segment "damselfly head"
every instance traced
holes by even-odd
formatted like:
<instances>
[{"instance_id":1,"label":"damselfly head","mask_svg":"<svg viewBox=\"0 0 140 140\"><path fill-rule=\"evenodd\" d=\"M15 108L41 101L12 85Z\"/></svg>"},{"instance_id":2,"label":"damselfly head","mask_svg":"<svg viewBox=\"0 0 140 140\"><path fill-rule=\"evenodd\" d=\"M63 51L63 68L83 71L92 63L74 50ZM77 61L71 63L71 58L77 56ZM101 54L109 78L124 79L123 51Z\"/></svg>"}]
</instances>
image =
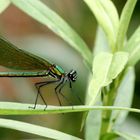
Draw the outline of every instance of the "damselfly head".
<instances>
[{"instance_id":1,"label":"damselfly head","mask_svg":"<svg viewBox=\"0 0 140 140\"><path fill-rule=\"evenodd\" d=\"M71 70L67 75L69 79L73 82L75 82L77 78L77 72L75 70Z\"/></svg>"}]
</instances>

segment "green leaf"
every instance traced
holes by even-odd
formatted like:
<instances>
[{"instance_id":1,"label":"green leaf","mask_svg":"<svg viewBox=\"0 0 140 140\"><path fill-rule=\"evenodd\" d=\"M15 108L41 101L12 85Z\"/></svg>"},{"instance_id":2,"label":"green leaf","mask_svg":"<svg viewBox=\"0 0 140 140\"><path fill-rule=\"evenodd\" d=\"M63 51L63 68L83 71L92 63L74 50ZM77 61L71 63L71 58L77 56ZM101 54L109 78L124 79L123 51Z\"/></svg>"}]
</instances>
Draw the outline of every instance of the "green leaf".
<instances>
[{"instance_id":1,"label":"green leaf","mask_svg":"<svg viewBox=\"0 0 140 140\"><path fill-rule=\"evenodd\" d=\"M91 80L90 81L88 89L87 102L88 105L94 105L94 104L96 101L96 99L100 92L102 87L106 86L112 82L112 80L116 78L122 71L127 62L128 58L128 53L124 52L118 52L113 55L113 54L105 52L104 52L96 55L93 61L93 75Z\"/></svg>"},{"instance_id":2,"label":"green leaf","mask_svg":"<svg viewBox=\"0 0 140 140\"><path fill-rule=\"evenodd\" d=\"M94 55L96 55L101 52L111 52L109 46L108 45L107 38L104 32L100 26L98 26L96 34L96 36L94 48L94 53L93 51Z\"/></svg>"},{"instance_id":3,"label":"green leaf","mask_svg":"<svg viewBox=\"0 0 140 140\"><path fill-rule=\"evenodd\" d=\"M85 138L88 140L93 140L93 136L94 138L94 140L99 140L100 135L101 121L101 111L89 111L86 121L85 130Z\"/></svg>"},{"instance_id":4,"label":"green leaf","mask_svg":"<svg viewBox=\"0 0 140 140\"><path fill-rule=\"evenodd\" d=\"M118 140L116 138L119 136L115 133L113 132L109 132L111 133L107 133L101 137L101 140Z\"/></svg>"},{"instance_id":5,"label":"green leaf","mask_svg":"<svg viewBox=\"0 0 140 140\"><path fill-rule=\"evenodd\" d=\"M128 41L125 46L124 51L127 51L129 54L129 58L128 65L130 66L134 66L140 59L140 26L139 26L131 37Z\"/></svg>"},{"instance_id":6,"label":"green leaf","mask_svg":"<svg viewBox=\"0 0 140 140\"><path fill-rule=\"evenodd\" d=\"M2 13L10 4L11 3L10 0L0 0L0 13Z\"/></svg>"},{"instance_id":7,"label":"green leaf","mask_svg":"<svg viewBox=\"0 0 140 140\"><path fill-rule=\"evenodd\" d=\"M108 74L106 81L104 84L105 85L107 85L112 82L112 80L116 78L122 71L125 67L126 63L127 65L128 57L128 53L124 52L117 52L115 53L114 54L112 60L112 61Z\"/></svg>"},{"instance_id":8,"label":"green leaf","mask_svg":"<svg viewBox=\"0 0 140 140\"><path fill-rule=\"evenodd\" d=\"M134 69L133 67L129 67L125 73L125 75L119 87L117 92L117 96L115 100L114 106L120 106L127 107L131 107L134 91L135 78L135 74ZM128 114L128 113L126 110L125 112L119 111L113 111L112 117L112 121L113 119L115 124L114 123L113 128L118 129L125 120Z\"/></svg>"},{"instance_id":9,"label":"green leaf","mask_svg":"<svg viewBox=\"0 0 140 140\"><path fill-rule=\"evenodd\" d=\"M42 136L48 138L50 138L60 140L81 140L81 139L65 133L55 130L48 128L35 125L23 122L12 120L8 119L4 119L0 118L0 127L2 127L16 130L28 133L37 135Z\"/></svg>"},{"instance_id":10,"label":"green leaf","mask_svg":"<svg viewBox=\"0 0 140 140\"><path fill-rule=\"evenodd\" d=\"M61 37L66 41L80 53L87 63L91 66L92 60L92 55L86 44L81 38L66 22L56 13L40 1L38 0L32 1L34 0L11 0L13 4L30 16L39 22L47 26L54 32Z\"/></svg>"},{"instance_id":11,"label":"green leaf","mask_svg":"<svg viewBox=\"0 0 140 140\"><path fill-rule=\"evenodd\" d=\"M84 0L85 2L89 7L95 16L98 22L103 29L107 36L109 43L109 45L113 51L114 46L115 48L116 35L118 27L119 21L119 19L117 11L114 5L111 0Z\"/></svg>"},{"instance_id":12,"label":"green leaf","mask_svg":"<svg viewBox=\"0 0 140 140\"><path fill-rule=\"evenodd\" d=\"M92 110L121 110L135 112L140 113L140 109L131 108L125 107L109 106L87 106L83 105L82 107L82 105L78 106L62 106L64 107L56 106L48 106L46 110L44 112L45 105L37 105L36 109L34 110L35 109L30 109L29 106L34 106L34 104L23 104L19 103L5 102L0 102L0 115L28 115L51 114L65 113L76 112L80 112Z\"/></svg>"},{"instance_id":13,"label":"green leaf","mask_svg":"<svg viewBox=\"0 0 140 140\"><path fill-rule=\"evenodd\" d=\"M127 0L127 1L124 8L123 9L121 16L118 30L116 42L116 48L118 51L123 49L124 47L124 43L126 35L126 31L127 32L131 17L136 4L137 0Z\"/></svg>"},{"instance_id":14,"label":"green leaf","mask_svg":"<svg viewBox=\"0 0 140 140\"><path fill-rule=\"evenodd\" d=\"M112 60L113 54L105 52L102 52L98 54L94 57L93 64L93 75L89 83L88 91L86 99L87 98L87 100L86 100L88 105L92 105L94 104L99 93L102 87L103 87L107 77L108 73Z\"/></svg>"},{"instance_id":15,"label":"green leaf","mask_svg":"<svg viewBox=\"0 0 140 140\"><path fill-rule=\"evenodd\" d=\"M140 140L140 136L137 136L133 134L124 132L120 131L122 132L118 131L115 131L116 134L120 136L120 137L125 139L126 140Z\"/></svg>"}]
</instances>

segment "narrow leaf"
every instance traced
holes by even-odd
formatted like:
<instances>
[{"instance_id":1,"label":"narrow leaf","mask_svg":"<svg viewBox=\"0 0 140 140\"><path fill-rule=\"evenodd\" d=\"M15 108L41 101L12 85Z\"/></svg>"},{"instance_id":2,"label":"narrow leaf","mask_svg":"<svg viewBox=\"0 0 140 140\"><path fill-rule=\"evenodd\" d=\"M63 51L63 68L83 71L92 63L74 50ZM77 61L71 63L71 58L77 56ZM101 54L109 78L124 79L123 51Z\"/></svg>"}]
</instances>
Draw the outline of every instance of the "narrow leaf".
<instances>
[{"instance_id":1,"label":"narrow leaf","mask_svg":"<svg viewBox=\"0 0 140 140\"><path fill-rule=\"evenodd\" d=\"M35 125L23 122L12 120L8 119L4 119L0 118L0 127L2 127L16 130L28 133L37 135L42 136L48 138L60 140L81 140L81 139L65 133L55 130L48 128Z\"/></svg>"},{"instance_id":2,"label":"narrow leaf","mask_svg":"<svg viewBox=\"0 0 140 140\"><path fill-rule=\"evenodd\" d=\"M113 49L115 44L117 30L118 28L119 20L117 11L114 5L111 0L84 0L85 2L89 7L95 16L98 22L103 29L107 36L109 43L109 47L110 45L111 49Z\"/></svg>"},{"instance_id":3,"label":"narrow leaf","mask_svg":"<svg viewBox=\"0 0 140 140\"><path fill-rule=\"evenodd\" d=\"M125 46L124 51L127 51L129 54L129 58L128 65L130 66L134 66L140 59L140 26L139 26L134 33L131 38L130 38Z\"/></svg>"},{"instance_id":4,"label":"narrow leaf","mask_svg":"<svg viewBox=\"0 0 140 140\"><path fill-rule=\"evenodd\" d=\"M93 136L94 138L94 140L99 140L100 135L101 121L101 111L90 111L88 114L86 121L85 130L85 138L88 140L93 140Z\"/></svg>"},{"instance_id":5,"label":"narrow leaf","mask_svg":"<svg viewBox=\"0 0 140 140\"><path fill-rule=\"evenodd\" d=\"M23 104L19 103L5 102L0 102L0 115L28 115L51 114L65 113L76 112L82 112L92 110L122 110L127 111L140 113L140 109L130 108L126 107L110 106L87 106L83 105L79 106L62 106L64 107L56 106L48 106L46 110L44 112L45 105L37 105L37 107L34 111L34 109L30 109L29 106L34 106L34 104Z\"/></svg>"},{"instance_id":6,"label":"narrow leaf","mask_svg":"<svg viewBox=\"0 0 140 140\"><path fill-rule=\"evenodd\" d=\"M112 61L109 72L108 73L107 80L106 78L106 83L103 85L107 85L121 73L127 63L128 59L128 53L124 52L118 52L114 53L112 60Z\"/></svg>"},{"instance_id":7,"label":"narrow leaf","mask_svg":"<svg viewBox=\"0 0 140 140\"><path fill-rule=\"evenodd\" d=\"M100 138L103 140L117 140L118 136L119 137L116 133L112 132L110 132L105 134Z\"/></svg>"},{"instance_id":8,"label":"narrow leaf","mask_svg":"<svg viewBox=\"0 0 140 140\"><path fill-rule=\"evenodd\" d=\"M80 112L92 110L121 110L133 112L140 113L140 109L130 108L126 107L114 106L88 106L84 105L78 106L62 106L64 107L56 106L48 106L46 110L44 112L45 105L37 105L37 107L34 111L34 109L29 109L29 106L34 106L34 104L23 104L19 103L5 102L0 102L0 115L26 115L49 114L65 113L76 112Z\"/></svg>"},{"instance_id":9,"label":"narrow leaf","mask_svg":"<svg viewBox=\"0 0 140 140\"><path fill-rule=\"evenodd\" d=\"M10 4L10 0L0 0L0 13L2 13Z\"/></svg>"},{"instance_id":10,"label":"narrow leaf","mask_svg":"<svg viewBox=\"0 0 140 140\"><path fill-rule=\"evenodd\" d=\"M93 62L93 75L90 81L88 89L87 100L86 100L88 105L93 105L95 102L98 95L98 94L103 86L106 80L108 73L112 60L113 55L110 53L105 52L103 53L104 52L97 54L94 59Z\"/></svg>"},{"instance_id":11,"label":"narrow leaf","mask_svg":"<svg viewBox=\"0 0 140 140\"><path fill-rule=\"evenodd\" d=\"M114 106L118 106L131 107L132 102L133 98L134 90L135 78L135 74L134 69L135 68L131 67L126 71L126 73L118 89L117 94L117 95ZM125 112L119 111L113 111L112 117L112 121L113 119L115 123L113 127L113 128L118 129L125 120L128 114L128 113L126 110Z\"/></svg>"},{"instance_id":12,"label":"narrow leaf","mask_svg":"<svg viewBox=\"0 0 140 140\"><path fill-rule=\"evenodd\" d=\"M124 8L123 9L121 16L118 30L116 42L117 44L116 43L116 48L118 51L123 49L124 47L124 43L126 35L126 31L127 32L131 17L136 4L137 0L127 0L127 1Z\"/></svg>"},{"instance_id":13,"label":"narrow leaf","mask_svg":"<svg viewBox=\"0 0 140 140\"><path fill-rule=\"evenodd\" d=\"M87 63L91 66L92 60L92 55L90 51L85 43L81 38L66 22L56 13L40 1L38 0L32 1L34 0L11 0L13 4L30 16L39 22L47 26L54 32L61 37L66 41L80 53Z\"/></svg>"},{"instance_id":14,"label":"narrow leaf","mask_svg":"<svg viewBox=\"0 0 140 140\"><path fill-rule=\"evenodd\" d=\"M120 136L120 137L125 139L126 140L140 140L140 136L137 136L133 134L124 132L116 131L115 132L116 134Z\"/></svg>"},{"instance_id":15,"label":"narrow leaf","mask_svg":"<svg viewBox=\"0 0 140 140\"><path fill-rule=\"evenodd\" d=\"M98 26L96 34L96 36L94 48L94 53L93 51L94 55L96 55L101 52L111 52L109 46L108 45L107 38L104 32L100 26Z\"/></svg>"}]
</instances>

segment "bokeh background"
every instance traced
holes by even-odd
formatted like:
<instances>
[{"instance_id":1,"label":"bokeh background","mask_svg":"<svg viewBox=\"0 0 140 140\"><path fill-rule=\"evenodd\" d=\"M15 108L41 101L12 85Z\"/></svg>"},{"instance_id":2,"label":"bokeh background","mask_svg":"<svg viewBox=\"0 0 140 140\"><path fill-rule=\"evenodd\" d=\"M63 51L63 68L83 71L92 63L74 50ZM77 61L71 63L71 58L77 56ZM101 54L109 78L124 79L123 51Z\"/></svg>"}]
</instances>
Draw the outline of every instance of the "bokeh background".
<instances>
[{"instance_id":1,"label":"bokeh background","mask_svg":"<svg viewBox=\"0 0 140 140\"><path fill-rule=\"evenodd\" d=\"M61 66L67 71L74 69L78 72L78 77L77 82L73 84L73 89L72 93L69 89L69 86L66 86L63 91L68 98L76 105L80 104L77 99L75 99L71 94L78 94L84 102L84 98L88 82L89 70L85 66L80 55L73 49L63 40L58 36L54 34L51 30L36 21L12 5L10 5L0 16L0 34L9 40L14 44L20 48L31 52L39 56L44 58L52 63L57 64ZM93 15L88 8L85 3L81 0L63 0L59 1L53 0L43 0L43 2L65 19L85 41L88 45L91 51L94 47L94 41L96 33L97 23ZM80 132L80 125L82 117L82 113L69 113L71 114L46 115L24 116L1 116L1 117L23 121L55 129L75 136L82 137L84 136L84 132ZM36 95L36 90L34 86L34 83L47 80L49 80L45 78L0 78L0 101L5 101L27 103L34 103ZM0 140L4 140L35 139L43 139L41 137L8 129L0 128ZM130 113L129 116L121 128L139 135L140 125L140 114ZM128 39L134 31L140 24L140 1L138 1L134 12L132 18L129 28L128 33ZM140 63L138 63L136 67L136 80L135 95L133 101L133 107L140 108ZM55 95L54 90L55 85L50 85L52 86L42 88L42 92L48 104L53 105L59 105ZM126 0L113 0L120 14ZM63 105L69 105L63 98L62 101ZM6 71L7 69L1 66L0 69L2 71ZM43 103L40 99L38 103Z\"/></svg>"}]
</instances>

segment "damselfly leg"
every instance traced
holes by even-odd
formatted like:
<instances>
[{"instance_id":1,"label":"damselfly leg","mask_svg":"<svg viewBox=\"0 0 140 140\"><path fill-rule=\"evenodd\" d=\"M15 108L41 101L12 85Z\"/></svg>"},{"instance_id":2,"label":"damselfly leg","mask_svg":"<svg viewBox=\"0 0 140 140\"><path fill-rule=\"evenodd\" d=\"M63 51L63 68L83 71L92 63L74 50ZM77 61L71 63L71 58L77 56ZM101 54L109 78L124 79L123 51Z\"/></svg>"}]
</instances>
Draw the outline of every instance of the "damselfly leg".
<instances>
[{"instance_id":1,"label":"damselfly leg","mask_svg":"<svg viewBox=\"0 0 140 140\"><path fill-rule=\"evenodd\" d=\"M46 86L46 85L55 83L59 81L60 80L57 80L53 81L47 81L43 82L35 83L35 86L37 90L37 94L34 105L33 107L28 107L34 109L35 109L37 104L38 97L40 94L40 96L42 100L46 106L45 109L47 106L47 104L41 93L40 89L42 88L40 87Z\"/></svg>"},{"instance_id":2,"label":"damselfly leg","mask_svg":"<svg viewBox=\"0 0 140 140\"><path fill-rule=\"evenodd\" d=\"M72 103L66 96L65 97L61 91L62 89L65 85L67 81L68 80L63 79L62 83L58 85L55 89L56 94L60 94L68 103L68 104L72 105Z\"/></svg>"}]
</instances>

